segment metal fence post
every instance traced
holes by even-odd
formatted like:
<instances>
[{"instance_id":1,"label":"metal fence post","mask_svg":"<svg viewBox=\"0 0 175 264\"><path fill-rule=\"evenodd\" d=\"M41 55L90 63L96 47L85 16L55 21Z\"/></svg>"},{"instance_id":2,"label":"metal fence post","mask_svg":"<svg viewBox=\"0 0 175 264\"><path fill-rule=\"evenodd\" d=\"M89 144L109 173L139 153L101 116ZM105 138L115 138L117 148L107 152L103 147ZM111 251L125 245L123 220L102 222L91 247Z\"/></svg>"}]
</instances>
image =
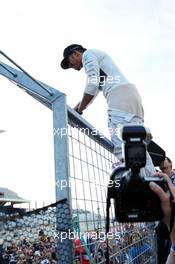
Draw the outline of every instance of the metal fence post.
<instances>
[{"instance_id":1,"label":"metal fence post","mask_svg":"<svg viewBox=\"0 0 175 264\"><path fill-rule=\"evenodd\" d=\"M58 263L61 264L73 264L72 249L72 242L69 236L71 229L72 231L71 203L70 196L71 198L69 183L69 161L68 140L67 113L66 96L62 95L53 102L52 106L53 114L54 136L54 144L55 166L55 179L56 199L57 203L56 210L56 224L57 236L58 242L57 240L58 251L57 249Z\"/></svg>"}]
</instances>

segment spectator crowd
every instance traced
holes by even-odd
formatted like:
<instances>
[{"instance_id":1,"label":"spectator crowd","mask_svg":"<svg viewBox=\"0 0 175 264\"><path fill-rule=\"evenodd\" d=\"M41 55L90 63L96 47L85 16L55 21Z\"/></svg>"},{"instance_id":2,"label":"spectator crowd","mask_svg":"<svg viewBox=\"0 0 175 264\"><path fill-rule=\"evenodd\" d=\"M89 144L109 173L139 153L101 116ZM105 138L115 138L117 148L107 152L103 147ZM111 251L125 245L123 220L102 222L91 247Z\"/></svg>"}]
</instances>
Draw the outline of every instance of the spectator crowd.
<instances>
[{"instance_id":1,"label":"spectator crowd","mask_svg":"<svg viewBox=\"0 0 175 264\"><path fill-rule=\"evenodd\" d=\"M156 253L154 232L155 230L155 223L149 224L142 223L138 224L123 224L122 227L118 224L118 230L111 230L113 233L117 232L119 236L109 240L108 247L109 245L109 254L112 256L110 264L124 264L128 263L139 264L145 263L154 264L156 263L156 254L158 253L158 264L164 264L169 253L171 244L168 230L163 230L167 227L162 221L158 226L157 230L158 244L158 251ZM49 236L47 232L40 230L36 239L32 242L28 237L22 238L19 240L15 241L15 239L7 243L0 239L0 264L54 264L58 263L57 254L57 238L53 236ZM90 258L95 263L100 263L105 261L106 251L106 240L104 239L100 240L100 238L94 239L91 235L83 238L84 244L80 238L75 238L73 242L74 248L73 254L74 264L91 264ZM175 172L172 168L172 161L167 157L164 162L161 163L160 170L169 176L173 184L175 184ZM166 238L164 235L166 232Z\"/></svg>"},{"instance_id":2,"label":"spectator crowd","mask_svg":"<svg viewBox=\"0 0 175 264\"><path fill-rule=\"evenodd\" d=\"M19 242L18 243L12 242L7 246L3 247L3 241L1 241L1 248L0 253L1 251L0 262L2 264L55 264L57 263L56 250L56 246L54 238L46 236L42 230L39 232L38 241L37 239L34 243L28 241L28 239L23 239Z\"/></svg>"},{"instance_id":3,"label":"spectator crowd","mask_svg":"<svg viewBox=\"0 0 175 264\"><path fill-rule=\"evenodd\" d=\"M128 263L139 264L146 260L153 259L154 243L154 239L151 233L150 236L150 228L154 228L141 223L140 226L136 225L125 225L125 227L118 238L116 239L109 240L109 249L110 255L115 255L111 260L111 264L124 264ZM0 264L54 264L58 263L57 254L56 256L57 246L57 238L51 237L45 235L43 230L40 230L38 237L38 239L31 243L27 238L21 239L18 243L13 241L6 246L1 239L0 243ZM84 240L86 244L86 250L79 238L74 239L74 251L73 256L74 260L74 264L90 264L90 257L95 263L99 263L105 259L106 249L106 241L97 239L96 240L89 237ZM87 255L87 248L89 253ZM153 261L148 263L154 263Z\"/></svg>"}]
</instances>

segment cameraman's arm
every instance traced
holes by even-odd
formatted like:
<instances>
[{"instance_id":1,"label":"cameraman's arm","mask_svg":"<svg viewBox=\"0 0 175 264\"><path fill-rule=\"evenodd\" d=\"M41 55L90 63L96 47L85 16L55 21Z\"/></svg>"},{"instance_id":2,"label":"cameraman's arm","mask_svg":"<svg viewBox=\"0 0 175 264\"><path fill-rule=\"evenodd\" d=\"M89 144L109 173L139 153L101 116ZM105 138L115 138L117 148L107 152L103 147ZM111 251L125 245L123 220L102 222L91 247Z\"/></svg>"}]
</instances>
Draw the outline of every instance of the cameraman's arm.
<instances>
[{"instance_id":1,"label":"cameraman's arm","mask_svg":"<svg viewBox=\"0 0 175 264\"><path fill-rule=\"evenodd\" d=\"M162 208L164 215L164 220L169 230L170 228L171 208L170 201L170 197L169 193L164 192L162 188L156 184L152 182L150 184L150 188L158 195L161 201ZM175 200L175 188L172 183L170 178L165 174L161 173L162 174L158 173L157 177L158 176L162 177L167 183L170 190L174 198L174 202ZM175 252L171 250L167 260L166 264L174 264L175 262ZM172 245L174 246L175 244L175 222L170 235Z\"/></svg>"}]
</instances>

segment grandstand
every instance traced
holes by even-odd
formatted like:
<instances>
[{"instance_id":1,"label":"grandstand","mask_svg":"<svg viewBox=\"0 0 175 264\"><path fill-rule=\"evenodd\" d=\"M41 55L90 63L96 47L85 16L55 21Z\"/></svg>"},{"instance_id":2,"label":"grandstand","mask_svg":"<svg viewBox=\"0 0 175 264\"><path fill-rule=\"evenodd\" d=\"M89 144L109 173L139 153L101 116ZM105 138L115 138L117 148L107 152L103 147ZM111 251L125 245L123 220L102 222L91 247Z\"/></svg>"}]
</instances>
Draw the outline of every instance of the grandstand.
<instances>
[{"instance_id":1,"label":"grandstand","mask_svg":"<svg viewBox=\"0 0 175 264\"><path fill-rule=\"evenodd\" d=\"M0 208L5 205L5 204L10 203L11 207L12 206L15 204L29 203L29 200L27 200L23 198L19 197L17 193L7 188L4 188L0 187Z\"/></svg>"},{"instance_id":2,"label":"grandstand","mask_svg":"<svg viewBox=\"0 0 175 264\"><path fill-rule=\"evenodd\" d=\"M17 193L7 188L4 188L0 187L0 220L4 220L7 219L12 216L17 214L21 214L25 212L25 209L23 208L19 208L19 205L24 203L29 204L30 201L23 198L19 197Z\"/></svg>"}]
</instances>

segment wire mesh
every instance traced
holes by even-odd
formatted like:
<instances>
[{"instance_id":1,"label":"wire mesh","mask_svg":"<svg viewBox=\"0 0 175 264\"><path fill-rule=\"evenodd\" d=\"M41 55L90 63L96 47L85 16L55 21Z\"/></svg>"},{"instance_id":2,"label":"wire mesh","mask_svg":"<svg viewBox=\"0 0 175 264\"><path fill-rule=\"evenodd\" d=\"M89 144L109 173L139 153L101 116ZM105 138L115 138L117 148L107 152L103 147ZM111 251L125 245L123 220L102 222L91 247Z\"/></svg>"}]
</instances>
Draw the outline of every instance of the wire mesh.
<instances>
[{"instance_id":1,"label":"wire mesh","mask_svg":"<svg viewBox=\"0 0 175 264\"><path fill-rule=\"evenodd\" d=\"M104 228L105 224L106 196L106 188L108 183L109 175L112 165L115 160L113 154L106 150L96 142L89 138L86 134L79 130L70 128L69 144L70 160L70 178L72 198L72 204L73 214L77 216L80 224L81 230L86 231L92 231L97 229Z\"/></svg>"},{"instance_id":2,"label":"wire mesh","mask_svg":"<svg viewBox=\"0 0 175 264\"><path fill-rule=\"evenodd\" d=\"M106 243L105 223L106 213L106 203L107 187L110 177L110 173L116 161L114 154L96 141L92 136L92 131L69 126L69 149L70 171L69 186L71 189L72 209L72 213L74 236L74 263L105 263ZM142 263L156 263L156 246L154 234L154 224L136 223L138 224L120 224L115 221L114 207L111 205L110 214L110 233L108 235L110 259L111 263L133 263L137 264Z\"/></svg>"}]
</instances>

